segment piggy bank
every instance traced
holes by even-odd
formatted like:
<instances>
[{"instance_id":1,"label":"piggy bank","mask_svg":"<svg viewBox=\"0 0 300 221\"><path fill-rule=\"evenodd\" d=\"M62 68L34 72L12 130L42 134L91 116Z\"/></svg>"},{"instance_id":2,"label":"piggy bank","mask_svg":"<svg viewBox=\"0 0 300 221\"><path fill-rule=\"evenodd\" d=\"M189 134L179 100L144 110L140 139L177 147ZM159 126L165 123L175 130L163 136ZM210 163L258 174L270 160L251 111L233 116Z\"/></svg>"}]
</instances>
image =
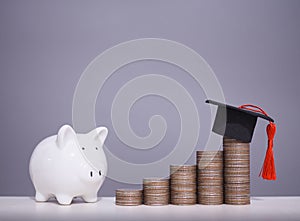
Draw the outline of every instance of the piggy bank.
<instances>
[{"instance_id":1,"label":"piggy bank","mask_svg":"<svg viewBox=\"0 0 300 221\"><path fill-rule=\"evenodd\" d=\"M50 198L55 197L60 204L66 205L71 204L73 197L80 197L86 202L97 202L97 193L101 186L105 178L107 171L107 161L103 149L103 145L108 133L107 127L100 127L95 129L86 134L76 134L70 125L63 125L59 130L57 135L50 136L39 143L34 150L31 156L29 167L30 176L36 191L35 197L36 201L46 201Z\"/></svg>"}]
</instances>

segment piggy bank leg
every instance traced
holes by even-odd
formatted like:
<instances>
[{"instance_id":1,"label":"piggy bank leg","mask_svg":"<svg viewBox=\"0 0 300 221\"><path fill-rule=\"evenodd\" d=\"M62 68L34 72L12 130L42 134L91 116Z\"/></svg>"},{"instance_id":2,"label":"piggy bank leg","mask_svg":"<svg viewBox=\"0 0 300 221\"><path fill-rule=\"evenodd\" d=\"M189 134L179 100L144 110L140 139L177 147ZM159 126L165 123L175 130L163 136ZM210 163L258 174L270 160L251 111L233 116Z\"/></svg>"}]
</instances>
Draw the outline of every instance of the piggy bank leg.
<instances>
[{"instance_id":1,"label":"piggy bank leg","mask_svg":"<svg viewBox=\"0 0 300 221\"><path fill-rule=\"evenodd\" d=\"M93 193L95 194L88 194L82 195L82 197L85 202L92 203L97 201L97 193Z\"/></svg>"},{"instance_id":2,"label":"piggy bank leg","mask_svg":"<svg viewBox=\"0 0 300 221\"><path fill-rule=\"evenodd\" d=\"M47 194L43 194L37 191L36 192L35 197L36 201L40 202L44 202L48 200L50 197L51 196Z\"/></svg>"},{"instance_id":3,"label":"piggy bank leg","mask_svg":"<svg viewBox=\"0 0 300 221\"><path fill-rule=\"evenodd\" d=\"M58 194L60 195L56 195L56 198L59 204L66 205L67 205L71 204L73 197L71 197L66 195L62 195Z\"/></svg>"}]
</instances>

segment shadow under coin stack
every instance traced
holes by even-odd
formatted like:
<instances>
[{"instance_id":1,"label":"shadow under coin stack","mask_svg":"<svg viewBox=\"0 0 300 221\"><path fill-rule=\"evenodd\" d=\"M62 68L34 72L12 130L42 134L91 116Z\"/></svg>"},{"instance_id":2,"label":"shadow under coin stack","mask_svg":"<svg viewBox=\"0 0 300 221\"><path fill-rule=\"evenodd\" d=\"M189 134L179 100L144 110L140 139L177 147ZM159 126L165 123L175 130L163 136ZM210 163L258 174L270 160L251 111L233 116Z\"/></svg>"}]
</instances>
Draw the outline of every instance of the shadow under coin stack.
<instances>
[{"instance_id":1,"label":"shadow under coin stack","mask_svg":"<svg viewBox=\"0 0 300 221\"><path fill-rule=\"evenodd\" d=\"M208 205L216 205L223 204L223 151L197 151L197 169L198 199L198 203Z\"/></svg>"},{"instance_id":2,"label":"shadow under coin stack","mask_svg":"<svg viewBox=\"0 0 300 221\"><path fill-rule=\"evenodd\" d=\"M142 204L142 190L138 189L134 190L135 189L120 189L116 190L116 205L125 206L137 206Z\"/></svg>"},{"instance_id":3,"label":"shadow under coin stack","mask_svg":"<svg viewBox=\"0 0 300 221\"><path fill-rule=\"evenodd\" d=\"M225 204L243 205L250 204L250 144L240 141L234 139L230 139L224 138L223 140L224 162L224 177L225 185L224 183L225 195Z\"/></svg>"},{"instance_id":4,"label":"shadow under coin stack","mask_svg":"<svg viewBox=\"0 0 300 221\"><path fill-rule=\"evenodd\" d=\"M196 204L197 199L197 195L196 193L197 189L196 184L196 165L170 165L170 169L171 195L171 204L178 205L191 205Z\"/></svg>"},{"instance_id":5,"label":"shadow under coin stack","mask_svg":"<svg viewBox=\"0 0 300 221\"><path fill-rule=\"evenodd\" d=\"M144 204L147 205L157 206L162 205L168 205L169 203L169 179L163 178L147 178L143 180L144 200Z\"/></svg>"}]
</instances>

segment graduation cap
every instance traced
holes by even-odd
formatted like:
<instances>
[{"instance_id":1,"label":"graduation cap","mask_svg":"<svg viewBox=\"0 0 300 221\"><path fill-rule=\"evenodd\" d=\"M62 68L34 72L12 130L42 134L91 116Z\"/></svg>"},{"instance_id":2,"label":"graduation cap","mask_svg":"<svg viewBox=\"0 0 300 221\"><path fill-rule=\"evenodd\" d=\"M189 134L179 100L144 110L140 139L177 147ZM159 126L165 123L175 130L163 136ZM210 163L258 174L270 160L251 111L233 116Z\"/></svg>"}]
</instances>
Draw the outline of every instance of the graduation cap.
<instances>
[{"instance_id":1,"label":"graduation cap","mask_svg":"<svg viewBox=\"0 0 300 221\"><path fill-rule=\"evenodd\" d=\"M218 106L217 112L212 130L214 132L225 137L238 140L242 142L250 143L252 139L257 120L259 118L269 121L269 125L267 126L268 142L268 146L264 163L263 167L260 174L264 179L275 180L276 176L274 160L273 151L273 141L276 130L276 126L273 119L261 108L257 106L248 104L237 107L225 104L210 100L206 100L206 103L212 104Z\"/></svg>"}]
</instances>

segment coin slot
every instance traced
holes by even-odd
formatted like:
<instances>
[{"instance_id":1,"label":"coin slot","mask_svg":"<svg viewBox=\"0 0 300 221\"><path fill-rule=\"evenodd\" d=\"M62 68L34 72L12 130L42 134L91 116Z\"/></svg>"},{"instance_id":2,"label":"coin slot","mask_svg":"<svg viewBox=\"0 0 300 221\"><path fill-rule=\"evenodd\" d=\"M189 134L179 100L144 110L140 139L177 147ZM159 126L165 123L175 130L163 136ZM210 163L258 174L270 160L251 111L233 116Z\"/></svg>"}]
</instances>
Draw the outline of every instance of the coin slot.
<instances>
[{"instance_id":1,"label":"coin slot","mask_svg":"<svg viewBox=\"0 0 300 221\"><path fill-rule=\"evenodd\" d=\"M93 177L93 171L90 171L90 176Z\"/></svg>"}]
</instances>

